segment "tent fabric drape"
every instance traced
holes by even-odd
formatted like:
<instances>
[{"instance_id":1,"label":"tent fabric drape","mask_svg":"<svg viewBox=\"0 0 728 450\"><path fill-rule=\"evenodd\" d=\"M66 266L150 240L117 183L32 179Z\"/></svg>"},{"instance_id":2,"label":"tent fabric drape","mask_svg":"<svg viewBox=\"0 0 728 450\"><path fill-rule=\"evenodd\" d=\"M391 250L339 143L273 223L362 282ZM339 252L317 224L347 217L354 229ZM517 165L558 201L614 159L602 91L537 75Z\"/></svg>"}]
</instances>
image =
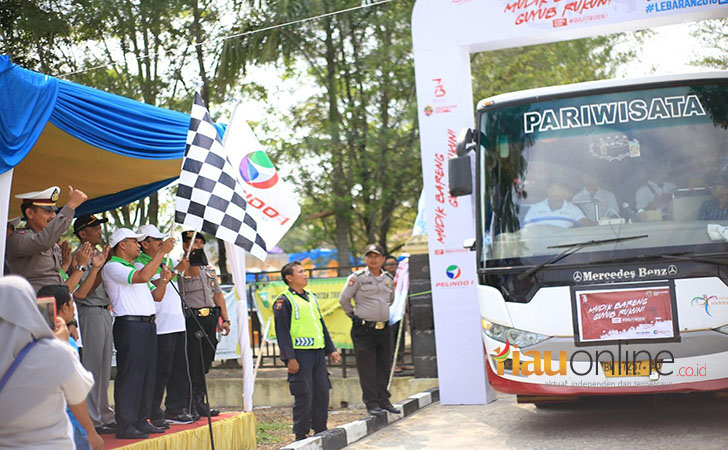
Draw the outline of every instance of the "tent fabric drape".
<instances>
[{"instance_id":1,"label":"tent fabric drape","mask_svg":"<svg viewBox=\"0 0 728 450\"><path fill-rule=\"evenodd\" d=\"M69 135L94 147L99 151L106 151L129 158L159 161L181 159L184 153L190 118L187 114L150 105L68 81L36 73L13 64L6 55L0 55L0 174L4 173L21 163L37 142L48 122ZM168 174L160 174L159 181L130 189L126 186L108 186L108 194L90 199L76 214L96 213L123 205L147 196L174 180ZM88 164L77 168L80 173L106 171L109 167ZM39 162L35 161L34 165L23 169L37 171ZM216 124L220 136L224 135L225 127Z\"/></svg>"},{"instance_id":2,"label":"tent fabric drape","mask_svg":"<svg viewBox=\"0 0 728 450\"><path fill-rule=\"evenodd\" d=\"M105 196L92 199L85 202L76 209L75 217L88 214L95 214L110 210L127 204L133 201L144 198L164 187L176 180L176 177L141 186Z\"/></svg>"},{"instance_id":3,"label":"tent fabric drape","mask_svg":"<svg viewBox=\"0 0 728 450\"><path fill-rule=\"evenodd\" d=\"M11 62L6 55L0 55L0 173L4 173L17 165L28 154L42 132L55 104L58 93L58 80L53 78L20 68Z\"/></svg>"},{"instance_id":4,"label":"tent fabric drape","mask_svg":"<svg viewBox=\"0 0 728 450\"><path fill-rule=\"evenodd\" d=\"M149 105L67 81L59 80L58 99L49 121L67 133L93 146L125 156L143 159L180 159L184 152L186 138L190 118L186 114Z\"/></svg>"}]
</instances>

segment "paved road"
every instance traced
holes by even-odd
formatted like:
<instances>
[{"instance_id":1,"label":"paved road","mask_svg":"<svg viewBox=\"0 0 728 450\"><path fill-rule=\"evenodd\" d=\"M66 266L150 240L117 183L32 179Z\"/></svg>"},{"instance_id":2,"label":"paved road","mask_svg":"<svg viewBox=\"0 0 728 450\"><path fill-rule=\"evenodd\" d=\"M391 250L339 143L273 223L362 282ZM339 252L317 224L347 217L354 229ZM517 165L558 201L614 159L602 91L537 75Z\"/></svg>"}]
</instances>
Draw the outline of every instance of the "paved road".
<instances>
[{"instance_id":1,"label":"paved road","mask_svg":"<svg viewBox=\"0 0 728 450\"><path fill-rule=\"evenodd\" d=\"M644 450L673 449L728 449L728 399L719 400L712 396L697 394L651 397L589 398L577 404L561 405L547 409L537 408L533 405L518 405L514 396L499 394L499 400L486 406L445 406L434 404L348 447L352 449L520 449L637 449Z\"/></svg>"}]
</instances>

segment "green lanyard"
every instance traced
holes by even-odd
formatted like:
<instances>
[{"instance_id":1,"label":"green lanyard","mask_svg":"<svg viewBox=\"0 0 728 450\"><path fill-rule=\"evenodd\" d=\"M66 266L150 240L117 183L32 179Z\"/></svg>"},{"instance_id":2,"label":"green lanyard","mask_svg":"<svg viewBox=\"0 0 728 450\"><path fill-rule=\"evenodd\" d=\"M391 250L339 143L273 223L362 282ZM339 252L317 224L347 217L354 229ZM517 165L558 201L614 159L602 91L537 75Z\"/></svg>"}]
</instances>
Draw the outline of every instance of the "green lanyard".
<instances>
[{"instance_id":1,"label":"green lanyard","mask_svg":"<svg viewBox=\"0 0 728 450\"><path fill-rule=\"evenodd\" d=\"M151 261L152 257L143 252L142 251L135 261L140 263L144 265L148 264ZM170 267L172 266L172 260L164 256L162 263ZM161 273L161 269L162 268L158 267L155 272L157 274ZM176 275L171 279L176 282L178 277Z\"/></svg>"},{"instance_id":2,"label":"green lanyard","mask_svg":"<svg viewBox=\"0 0 728 450\"><path fill-rule=\"evenodd\" d=\"M121 258L116 256L112 256L109 262L117 262L125 266L126 267L133 269L134 271L138 270L136 266L132 263L125 260ZM154 290L157 287L152 284L153 283L147 282L147 286L148 286L150 290ZM131 285L131 279L130 277L129 282Z\"/></svg>"}]
</instances>

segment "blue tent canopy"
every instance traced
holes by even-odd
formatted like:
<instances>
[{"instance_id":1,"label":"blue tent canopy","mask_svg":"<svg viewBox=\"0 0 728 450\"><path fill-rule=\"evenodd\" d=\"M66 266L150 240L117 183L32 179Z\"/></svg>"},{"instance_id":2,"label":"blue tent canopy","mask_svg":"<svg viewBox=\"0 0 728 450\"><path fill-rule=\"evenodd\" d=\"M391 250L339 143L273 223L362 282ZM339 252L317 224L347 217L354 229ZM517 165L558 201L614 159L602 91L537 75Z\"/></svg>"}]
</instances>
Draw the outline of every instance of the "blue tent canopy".
<instances>
[{"instance_id":1,"label":"blue tent canopy","mask_svg":"<svg viewBox=\"0 0 728 450\"><path fill-rule=\"evenodd\" d=\"M88 193L90 200L77 210L77 215L95 213L114 208L145 197L175 180L179 174L189 123L189 115L153 106L71 82L44 75L24 69L12 63L6 55L0 55L0 175L14 168L12 194L45 189L53 185L62 186L65 196L69 184ZM11 210L18 203L11 197ZM221 136L224 129L218 126L218 130Z\"/></svg>"}]
</instances>

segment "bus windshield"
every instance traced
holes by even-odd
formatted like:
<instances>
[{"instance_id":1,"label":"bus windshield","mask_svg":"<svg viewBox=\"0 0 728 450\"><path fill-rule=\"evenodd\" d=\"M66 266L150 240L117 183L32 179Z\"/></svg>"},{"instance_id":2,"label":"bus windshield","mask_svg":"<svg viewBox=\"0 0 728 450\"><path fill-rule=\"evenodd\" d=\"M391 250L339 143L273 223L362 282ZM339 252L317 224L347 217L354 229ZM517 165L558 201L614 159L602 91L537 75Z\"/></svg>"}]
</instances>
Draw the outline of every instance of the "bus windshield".
<instances>
[{"instance_id":1,"label":"bus windshield","mask_svg":"<svg viewBox=\"0 0 728 450\"><path fill-rule=\"evenodd\" d=\"M708 254L728 251L728 82L700 82L652 88L623 88L619 91L492 107L479 114L482 151L480 160L481 265L491 267L537 264L562 251L565 244L646 235L644 239L614 240L607 244L585 248L559 263L593 262L667 254Z\"/></svg>"}]
</instances>

